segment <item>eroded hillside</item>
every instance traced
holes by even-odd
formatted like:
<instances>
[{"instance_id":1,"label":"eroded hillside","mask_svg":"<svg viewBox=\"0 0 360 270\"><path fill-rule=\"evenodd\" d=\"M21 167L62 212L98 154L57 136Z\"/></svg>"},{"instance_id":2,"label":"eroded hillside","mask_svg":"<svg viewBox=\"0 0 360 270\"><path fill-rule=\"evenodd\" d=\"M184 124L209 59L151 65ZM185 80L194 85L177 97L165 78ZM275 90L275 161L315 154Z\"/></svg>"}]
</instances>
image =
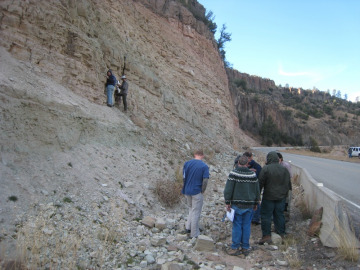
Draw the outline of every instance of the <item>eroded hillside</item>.
<instances>
[{"instance_id":1,"label":"eroded hillside","mask_svg":"<svg viewBox=\"0 0 360 270\"><path fill-rule=\"evenodd\" d=\"M27 63L56 82L70 89L76 94L98 104L104 104L104 85L106 70L110 67L119 78L125 63L125 72L131 87L129 99L131 112L138 115L150 125L157 125L164 130L171 122L180 128L195 128L196 132L215 139L230 142L236 145L239 139L236 135L238 131L228 88L227 77L213 40L204 30L204 36L195 30L196 24L203 25L201 29L206 29L202 22L197 22L190 12L175 1L156 1L157 10L162 10L162 14L157 14L136 1L110 1L106 2L92 1L1 1L2 11L1 45L14 57ZM184 23L173 18L176 14L183 19Z\"/></svg>"},{"instance_id":2,"label":"eroded hillside","mask_svg":"<svg viewBox=\"0 0 360 270\"><path fill-rule=\"evenodd\" d=\"M176 173L195 148L203 147L211 165L216 163L212 158L226 152L233 153L233 149L257 144L238 128L238 122L233 110L226 73L213 40L202 23L195 20L191 13L173 1L156 1L155 9L136 1L85 1L1 1L0 79L0 125L1 161L0 165L1 205L0 220L3 231L0 236L3 245L12 245L19 224L25 224L29 216L36 215L43 206L58 207L62 212L59 221L68 222L61 207L70 201L88 217L87 222L106 219L110 199L120 202L124 219L130 219L150 213L164 215L161 204L156 197L153 190L155 182L159 180L174 181ZM129 84L129 113L123 113L122 108L110 108L105 105L104 85L107 68L113 69L118 78L121 74L124 65ZM180 13L182 20L174 19Z\"/></svg>"},{"instance_id":3,"label":"eroded hillside","mask_svg":"<svg viewBox=\"0 0 360 270\"><path fill-rule=\"evenodd\" d=\"M274 144L277 145L311 145L312 138L321 145L357 145L359 141L358 135L360 131L358 120L360 113L360 103L354 103L332 96L326 92L311 90L297 89L277 86L274 81L256 76L254 76L231 69L227 69L227 73L229 78L229 87L238 117L240 127L259 140L262 144L270 146Z\"/></svg>"}]
</instances>

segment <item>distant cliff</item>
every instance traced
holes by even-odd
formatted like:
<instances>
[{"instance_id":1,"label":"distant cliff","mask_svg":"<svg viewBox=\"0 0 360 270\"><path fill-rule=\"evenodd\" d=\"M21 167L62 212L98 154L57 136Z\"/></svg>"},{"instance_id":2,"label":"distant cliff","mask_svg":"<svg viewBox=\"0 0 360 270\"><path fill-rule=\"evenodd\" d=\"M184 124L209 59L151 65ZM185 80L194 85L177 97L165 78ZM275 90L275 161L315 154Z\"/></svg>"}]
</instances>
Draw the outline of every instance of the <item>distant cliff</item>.
<instances>
[{"instance_id":1,"label":"distant cliff","mask_svg":"<svg viewBox=\"0 0 360 270\"><path fill-rule=\"evenodd\" d=\"M341 99L336 98L324 92L299 89L294 89L276 86L274 81L256 76L252 76L232 69L227 69L229 81L229 87L238 117L240 127L259 140L262 144L269 145L289 144L296 145L309 145L311 137L317 141L320 145L332 145L345 144L350 145L359 144L359 136L360 128L358 124L358 119L360 115L360 103L355 104Z\"/></svg>"}]
</instances>

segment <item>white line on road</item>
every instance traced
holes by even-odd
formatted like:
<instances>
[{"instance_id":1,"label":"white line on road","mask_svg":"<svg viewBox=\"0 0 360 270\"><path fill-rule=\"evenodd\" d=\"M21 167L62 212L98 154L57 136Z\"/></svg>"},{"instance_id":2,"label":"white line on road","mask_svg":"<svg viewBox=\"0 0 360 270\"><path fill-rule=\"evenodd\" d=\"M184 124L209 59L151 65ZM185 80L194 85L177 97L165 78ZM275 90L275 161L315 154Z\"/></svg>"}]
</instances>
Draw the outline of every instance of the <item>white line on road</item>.
<instances>
[{"instance_id":1,"label":"white line on road","mask_svg":"<svg viewBox=\"0 0 360 270\"><path fill-rule=\"evenodd\" d=\"M352 205L360 209L360 206L349 200L343 197L336 193L337 195L338 196L342 199L346 201Z\"/></svg>"}]
</instances>

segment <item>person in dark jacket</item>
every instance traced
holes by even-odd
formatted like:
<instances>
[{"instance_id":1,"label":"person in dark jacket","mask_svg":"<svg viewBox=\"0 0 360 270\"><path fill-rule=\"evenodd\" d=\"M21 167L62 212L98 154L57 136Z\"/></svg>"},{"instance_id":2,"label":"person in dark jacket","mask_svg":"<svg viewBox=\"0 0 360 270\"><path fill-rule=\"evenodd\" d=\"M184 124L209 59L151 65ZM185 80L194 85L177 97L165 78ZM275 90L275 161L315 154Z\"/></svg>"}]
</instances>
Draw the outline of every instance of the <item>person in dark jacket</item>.
<instances>
[{"instance_id":1,"label":"person in dark jacket","mask_svg":"<svg viewBox=\"0 0 360 270\"><path fill-rule=\"evenodd\" d=\"M289 172L286 168L279 164L279 159L277 154L274 150L267 154L266 160L266 164L262 169L259 176L260 191L263 189L263 194L261 206L261 220L262 238L258 244L271 243L271 218L273 217L276 232L282 237L285 233L285 220L284 213L285 203L288 192L292 189Z\"/></svg>"},{"instance_id":2,"label":"person in dark jacket","mask_svg":"<svg viewBox=\"0 0 360 270\"><path fill-rule=\"evenodd\" d=\"M247 168L248 160L247 156L241 156L238 161L238 165L230 173L227 180L224 191L224 197L227 211L231 211L231 207L235 211L234 215L232 233L232 243L231 248L228 252L229 255L238 255L242 254L247 255L250 249L249 238L250 240L251 226L251 221L254 208L255 210L260 199L260 193L258 181L255 173Z\"/></svg>"},{"instance_id":3,"label":"person in dark jacket","mask_svg":"<svg viewBox=\"0 0 360 270\"><path fill-rule=\"evenodd\" d=\"M243 154L248 157L248 167L250 170L255 172L257 177L258 178L262 168L261 165L256 162L253 158L253 156L252 152L248 152L248 151ZM257 206L257 208L254 212L252 219L252 224L258 225L261 223L260 220L261 216L260 213L261 209L260 202Z\"/></svg>"},{"instance_id":4,"label":"person in dark jacket","mask_svg":"<svg viewBox=\"0 0 360 270\"><path fill-rule=\"evenodd\" d=\"M113 74L111 69L110 68L107 72L107 80L105 84L106 89L107 101L107 106L112 107L113 107L114 103L113 104L113 99L115 86L117 82L116 78Z\"/></svg>"},{"instance_id":5,"label":"person in dark jacket","mask_svg":"<svg viewBox=\"0 0 360 270\"><path fill-rule=\"evenodd\" d=\"M288 222L290 218L290 211L291 203L292 193L290 190L286 199L285 207L284 209L285 221ZM290 175L290 179L292 179L292 172L290 163L287 162L283 160L283 157L281 153L277 152L278 158L279 156L279 161L280 165L284 166L289 172Z\"/></svg>"},{"instance_id":6,"label":"person in dark jacket","mask_svg":"<svg viewBox=\"0 0 360 270\"><path fill-rule=\"evenodd\" d=\"M117 95L117 99L119 106L121 102L121 99L123 99L124 110L126 113L127 109L127 100L128 88L128 84L127 79L125 75L124 74L121 78L122 82L120 86L119 84L120 93Z\"/></svg>"}]
</instances>

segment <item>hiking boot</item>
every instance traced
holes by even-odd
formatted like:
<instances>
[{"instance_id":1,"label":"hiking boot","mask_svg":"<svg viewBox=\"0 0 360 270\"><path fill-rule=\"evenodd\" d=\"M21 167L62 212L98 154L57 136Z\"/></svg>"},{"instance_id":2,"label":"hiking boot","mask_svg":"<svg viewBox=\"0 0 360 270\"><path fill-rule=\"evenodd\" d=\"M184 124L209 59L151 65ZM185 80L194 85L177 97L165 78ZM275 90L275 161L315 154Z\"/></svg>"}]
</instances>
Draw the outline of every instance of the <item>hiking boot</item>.
<instances>
[{"instance_id":1,"label":"hiking boot","mask_svg":"<svg viewBox=\"0 0 360 270\"><path fill-rule=\"evenodd\" d=\"M271 236L269 235L265 236L261 237L263 238L257 243L260 245L264 245L265 243L270 244L272 243Z\"/></svg>"},{"instance_id":2,"label":"hiking boot","mask_svg":"<svg viewBox=\"0 0 360 270\"><path fill-rule=\"evenodd\" d=\"M245 257L249 255L252 250L252 248L248 248L250 249L242 249L242 253Z\"/></svg>"},{"instance_id":3,"label":"hiking boot","mask_svg":"<svg viewBox=\"0 0 360 270\"><path fill-rule=\"evenodd\" d=\"M181 231L180 234L190 234L191 232L191 230L184 229L186 230Z\"/></svg>"},{"instance_id":4,"label":"hiking boot","mask_svg":"<svg viewBox=\"0 0 360 270\"><path fill-rule=\"evenodd\" d=\"M260 225L262 223L259 221L252 221L251 223L255 225Z\"/></svg>"},{"instance_id":5,"label":"hiking boot","mask_svg":"<svg viewBox=\"0 0 360 270\"><path fill-rule=\"evenodd\" d=\"M237 256L242 254L242 252L241 248L235 249L231 249L231 247L228 251L227 249L227 254L231 256Z\"/></svg>"}]
</instances>

